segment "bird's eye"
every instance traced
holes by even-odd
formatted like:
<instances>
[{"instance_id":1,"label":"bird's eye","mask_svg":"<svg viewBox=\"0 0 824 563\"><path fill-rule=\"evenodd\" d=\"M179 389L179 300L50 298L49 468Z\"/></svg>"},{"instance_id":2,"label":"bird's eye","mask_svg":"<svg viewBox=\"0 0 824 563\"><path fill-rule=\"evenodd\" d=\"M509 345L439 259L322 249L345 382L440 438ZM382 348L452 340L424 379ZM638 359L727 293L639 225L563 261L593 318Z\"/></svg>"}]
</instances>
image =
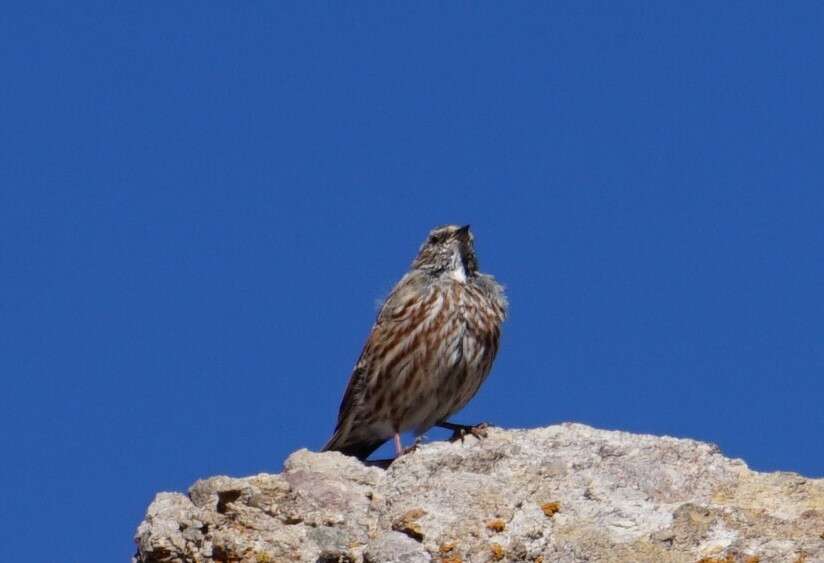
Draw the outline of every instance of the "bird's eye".
<instances>
[{"instance_id":1,"label":"bird's eye","mask_svg":"<svg viewBox=\"0 0 824 563\"><path fill-rule=\"evenodd\" d=\"M431 244L435 244L441 241L441 235L439 234L431 234L429 238L429 243Z\"/></svg>"}]
</instances>

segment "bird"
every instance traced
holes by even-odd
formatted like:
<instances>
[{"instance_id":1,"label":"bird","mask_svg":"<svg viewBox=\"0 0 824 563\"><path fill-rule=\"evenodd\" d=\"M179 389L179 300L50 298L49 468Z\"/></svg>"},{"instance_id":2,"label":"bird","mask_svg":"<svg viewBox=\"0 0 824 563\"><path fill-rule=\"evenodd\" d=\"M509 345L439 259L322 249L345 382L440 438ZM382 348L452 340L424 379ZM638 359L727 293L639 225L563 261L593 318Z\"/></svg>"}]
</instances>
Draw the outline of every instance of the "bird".
<instances>
[{"instance_id":1,"label":"bird","mask_svg":"<svg viewBox=\"0 0 824 563\"><path fill-rule=\"evenodd\" d=\"M387 440L394 437L395 456L403 455L400 434L412 430L418 437L435 425L461 432L480 428L451 423L447 419L463 408L477 392L489 373L498 350L502 324L507 315L508 305L503 286L490 275L480 272L470 225L442 225L431 230L422 244L409 270L396 284L380 308L373 326L349 379L340 406L335 431L321 451L335 451L364 460Z\"/></svg>"}]
</instances>

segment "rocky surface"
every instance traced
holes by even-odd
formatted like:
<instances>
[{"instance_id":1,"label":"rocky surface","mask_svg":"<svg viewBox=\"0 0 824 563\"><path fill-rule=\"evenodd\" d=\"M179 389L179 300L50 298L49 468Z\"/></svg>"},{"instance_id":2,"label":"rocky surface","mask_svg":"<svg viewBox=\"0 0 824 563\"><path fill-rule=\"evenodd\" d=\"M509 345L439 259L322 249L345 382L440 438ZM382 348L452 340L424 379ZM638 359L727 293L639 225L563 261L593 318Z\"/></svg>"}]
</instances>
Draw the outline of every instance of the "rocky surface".
<instances>
[{"instance_id":1,"label":"rocky surface","mask_svg":"<svg viewBox=\"0 0 824 563\"><path fill-rule=\"evenodd\" d=\"M485 440L467 437L464 443L434 442L397 460L387 470L368 466L340 454L297 451L286 460L283 473L242 478L215 477L197 482L187 494L158 493L138 529L136 563L173 562L268 562L303 561L329 563L526 561L531 562L698 562L709 563L824 562L824 479L808 479L792 473L760 473L749 470L743 461L725 458L714 445L688 440L598 430L574 423L537 429L508 431L492 428Z\"/></svg>"}]
</instances>

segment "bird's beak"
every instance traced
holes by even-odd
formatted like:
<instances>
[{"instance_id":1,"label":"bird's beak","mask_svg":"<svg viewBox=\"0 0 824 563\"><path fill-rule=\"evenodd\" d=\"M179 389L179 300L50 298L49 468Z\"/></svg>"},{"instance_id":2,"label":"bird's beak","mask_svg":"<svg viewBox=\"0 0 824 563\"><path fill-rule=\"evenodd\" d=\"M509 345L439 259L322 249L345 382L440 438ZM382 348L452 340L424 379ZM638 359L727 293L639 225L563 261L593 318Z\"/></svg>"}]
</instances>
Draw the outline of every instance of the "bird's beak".
<instances>
[{"instance_id":1,"label":"bird's beak","mask_svg":"<svg viewBox=\"0 0 824 563\"><path fill-rule=\"evenodd\" d=\"M469 233L470 227L470 225L464 225L457 230L457 234L462 235L460 236L465 236Z\"/></svg>"}]
</instances>

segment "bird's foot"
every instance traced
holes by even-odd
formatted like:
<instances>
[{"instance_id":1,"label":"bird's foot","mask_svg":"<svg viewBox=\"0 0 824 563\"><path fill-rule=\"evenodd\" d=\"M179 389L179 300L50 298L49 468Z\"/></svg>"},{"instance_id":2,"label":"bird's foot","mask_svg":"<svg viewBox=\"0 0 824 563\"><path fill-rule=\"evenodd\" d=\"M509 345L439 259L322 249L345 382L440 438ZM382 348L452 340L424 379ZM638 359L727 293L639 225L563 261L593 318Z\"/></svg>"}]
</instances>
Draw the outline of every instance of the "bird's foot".
<instances>
[{"instance_id":1,"label":"bird's foot","mask_svg":"<svg viewBox=\"0 0 824 563\"><path fill-rule=\"evenodd\" d=\"M412 445L402 449L396 457L399 457L413 452L417 450L420 446L424 439L423 436L418 436Z\"/></svg>"},{"instance_id":2,"label":"bird's foot","mask_svg":"<svg viewBox=\"0 0 824 563\"><path fill-rule=\"evenodd\" d=\"M404 448L401 446L400 437L398 436L395 440L396 453L394 458L373 460L364 460L363 463L368 466L373 467L378 467L382 469L387 469L396 460L403 456L411 453L417 450L426 437L419 435L411 446Z\"/></svg>"},{"instance_id":3,"label":"bird's foot","mask_svg":"<svg viewBox=\"0 0 824 563\"><path fill-rule=\"evenodd\" d=\"M474 425L465 425L446 422L442 422L436 425L438 426L453 431L452 436L448 439L452 442L459 441L463 442L466 435L470 434L479 440L488 437L487 429L490 425L488 423L484 422Z\"/></svg>"},{"instance_id":4,"label":"bird's foot","mask_svg":"<svg viewBox=\"0 0 824 563\"><path fill-rule=\"evenodd\" d=\"M424 438L421 436L416 437L415 441L411 446L404 448L402 446L399 433L396 433L394 437L395 453L395 459L407 454L411 453L418 449Z\"/></svg>"}]
</instances>

